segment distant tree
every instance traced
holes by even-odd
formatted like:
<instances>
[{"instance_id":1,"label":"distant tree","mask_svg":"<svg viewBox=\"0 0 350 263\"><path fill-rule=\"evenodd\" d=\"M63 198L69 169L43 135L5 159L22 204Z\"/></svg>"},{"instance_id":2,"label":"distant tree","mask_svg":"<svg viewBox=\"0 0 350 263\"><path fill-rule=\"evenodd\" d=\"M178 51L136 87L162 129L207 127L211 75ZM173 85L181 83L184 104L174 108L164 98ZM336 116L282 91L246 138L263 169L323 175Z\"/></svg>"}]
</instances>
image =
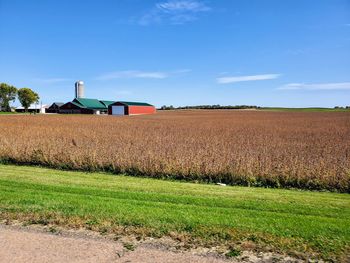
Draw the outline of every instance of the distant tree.
<instances>
[{"instance_id":1,"label":"distant tree","mask_svg":"<svg viewBox=\"0 0 350 263\"><path fill-rule=\"evenodd\" d=\"M40 98L38 94L29 88L22 88L18 90L18 98L21 104L25 109L25 112L28 112L28 108L29 108L31 104L36 103L38 102Z\"/></svg>"},{"instance_id":2,"label":"distant tree","mask_svg":"<svg viewBox=\"0 0 350 263\"><path fill-rule=\"evenodd\" d=\"M160 109L163 110L171 110L175 109L173 106L173 105L168 106L164 105L163 106L162 105Z\"/></svg>"},{"instance_id":3,"label":"distant tree","mask_svg":"<svg viewBox=\"0 0 350 263\"><path fill-rule=\"evenodd\" d=\"M213 105L204 105L188 106L176 107L176 108L171 105L169 106L164 105L159 109L162 110L167 110L186 109L204 109L209 110L214 109L212 110L219 109L260 109L261 107L253 105L236 105L234 106L230 105L224 106L217 104Z\"/></svg>"},{"instance_id":4,"label":"distant tree","mask_svg":"<svg viewBox=\"0 0 350 263\"><path fill-rule=\"evenodd\" d=\"M207 109L205 110L211 109L215 110L216 109L257 109L261 108L259 106L251 105L236 105L234 106L230 105L224 106L217 104L215 105L205 105L189 106L179 107L176 109Z\"/></svg>"},{"instance_id":5,"label":"distant tree","mask_svg":"<svg viewBox=\"0 0 350 263\"><path fill-rule=\"evenodd\" d=\"M2 111L7 111L7 112L11 111L10 102L15 100L17 94L17 90L16 87L9 85L5 83L0 83L0 107Z\"/></svg>"}]
</instances>

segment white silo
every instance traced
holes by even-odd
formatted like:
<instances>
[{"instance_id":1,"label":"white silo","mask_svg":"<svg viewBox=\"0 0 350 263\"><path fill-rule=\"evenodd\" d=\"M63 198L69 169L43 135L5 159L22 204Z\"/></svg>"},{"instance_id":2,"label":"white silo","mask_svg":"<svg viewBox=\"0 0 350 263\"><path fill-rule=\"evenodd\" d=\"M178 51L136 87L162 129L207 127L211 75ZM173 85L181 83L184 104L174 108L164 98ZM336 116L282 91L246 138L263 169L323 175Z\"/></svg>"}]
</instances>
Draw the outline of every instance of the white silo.
<instances>
[{"instance_id":1,"label":"white silo","mask_svg":"<svg viewBox=\"0 0 350 263\"><path fill-rule=\"evenodd\" d=\"M75 98L84 98L84 82L80 80L76 82L75 85Z\"/></svg>"}]
</instances>

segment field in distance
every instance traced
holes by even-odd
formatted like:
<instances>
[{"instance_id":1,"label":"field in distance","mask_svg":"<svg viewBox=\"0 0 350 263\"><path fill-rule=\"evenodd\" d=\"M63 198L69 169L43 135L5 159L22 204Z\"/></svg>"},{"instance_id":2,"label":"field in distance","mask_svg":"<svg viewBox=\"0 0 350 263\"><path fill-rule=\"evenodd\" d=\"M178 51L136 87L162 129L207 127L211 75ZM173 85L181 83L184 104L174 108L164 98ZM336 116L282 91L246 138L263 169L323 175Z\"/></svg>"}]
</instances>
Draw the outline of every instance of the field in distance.
<instances>
[{"instance_id":1,"label":"field in distance","mask_svg":"<svg viewBox=\"0 0 350 263\"><path fill-rule=\"evenodd\" d=\"M161 112L155 115L123 117L82 115L73 115L1 116L0 135L0 162L36 164L59 168L94 171L104 171L160 178L168 178L197 181L218 182L234 185L305 188L319 190L323 189L350 192L350 114L343 112L278 112L256 111L183 111Z\"/></svg>"},{"instance_id":2,"label":"field in distance","mask_svg":"<svg viewBox=\"0 0 350 263\"><path fill-rule=\"evenodd\" d=\"M308 112L350 112L350 108L292 108L274 107L262 107L258 110L278 111L291 111Z\"/></svg>"},{"instance_id":3,"label":"field in distance","mask_svg":"<svg viewBox=\"0 0 350 263\"><path fill-rule=\"evenodd\" d=\"M348 260L350 240L350 196L346 194L292 190L221 186L189 183L93 173L72 172L33 167L6 165L0 165L0 219L10 223L15 220L29 224L39 224L50 225L53 232L56 225L71 228L85 228L116 236L133 235L138 239L167 236L177 241L179 245L185 248L200 246L211 248L216 246L218 251L230 255L239 255L241 250L264 251L272 251L289 254L301 258L321 258L339 262Z\"/></svg>"}]
</instances>

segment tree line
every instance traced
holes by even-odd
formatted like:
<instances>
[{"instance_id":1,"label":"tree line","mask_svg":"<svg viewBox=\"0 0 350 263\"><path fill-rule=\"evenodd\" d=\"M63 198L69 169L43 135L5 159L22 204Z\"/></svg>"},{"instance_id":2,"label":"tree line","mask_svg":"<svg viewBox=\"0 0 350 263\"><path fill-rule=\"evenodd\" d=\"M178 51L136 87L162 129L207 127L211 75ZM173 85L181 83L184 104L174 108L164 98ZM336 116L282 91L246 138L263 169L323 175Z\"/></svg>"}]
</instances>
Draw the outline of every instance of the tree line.
<instances>
[{"instance_id":1,"label":"tree line","mask_svg":"<svg viewBox=\"0 0 350 263\"><path fill-rule=\"evenodd\" d=\"M14 86L4 83L0 83L0 110L3 111L7 112L11 112L11 110L10 103L15 101L17 97L19 101L27 113L29 106L34 103L38 103L40 98L38 94L31 89L29 88L19 88L19 89Z\"/></svg>"},{"instance_id":2,"label":"tree line","mask_svg":"<svg viewBox=\"0 0 350 263\"><path fill-rule=\"evenodd\" d=\"M175 107L171 106L173 105L167 106L165 105L160 108L160 110L167 110L184 109L257 109L261 108L259 106L249 105L233 105L235 106L230 105L224 106L220 105L216 104L218 105L203 105L191 106Z\"/></svg>"}]
</instances>

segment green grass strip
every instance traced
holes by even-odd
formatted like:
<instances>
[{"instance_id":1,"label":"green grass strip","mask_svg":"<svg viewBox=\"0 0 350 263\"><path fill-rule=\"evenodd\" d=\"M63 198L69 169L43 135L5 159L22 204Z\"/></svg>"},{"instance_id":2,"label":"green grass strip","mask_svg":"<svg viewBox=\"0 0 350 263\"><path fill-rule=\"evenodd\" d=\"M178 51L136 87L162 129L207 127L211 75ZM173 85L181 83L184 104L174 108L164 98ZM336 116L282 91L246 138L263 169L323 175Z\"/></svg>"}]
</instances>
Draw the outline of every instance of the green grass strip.
<instances>
[{"instance_id":1,"label":"green grass strip","mask_svg":"<svg viewBox=\"0 0 350 263\"><path fill-rule=\"evenodd\" d=\"M143 229L149 234L160 236L175 233L187 235L190 242L198 242L203 245L225 244L229 247L240 246L246 242L255 242L257 248L269 247L277 251L298 254L310 254L328 259L341 260L344 255L349 252L350 236L350 194L241 187L222 186L169 181L94 173L87 173L55 170L36 167L0 165L0 219L36 220L40 218L39 222L73 226L78 224L113 233L122 226Z\"/></svg>"}]
</instances>

